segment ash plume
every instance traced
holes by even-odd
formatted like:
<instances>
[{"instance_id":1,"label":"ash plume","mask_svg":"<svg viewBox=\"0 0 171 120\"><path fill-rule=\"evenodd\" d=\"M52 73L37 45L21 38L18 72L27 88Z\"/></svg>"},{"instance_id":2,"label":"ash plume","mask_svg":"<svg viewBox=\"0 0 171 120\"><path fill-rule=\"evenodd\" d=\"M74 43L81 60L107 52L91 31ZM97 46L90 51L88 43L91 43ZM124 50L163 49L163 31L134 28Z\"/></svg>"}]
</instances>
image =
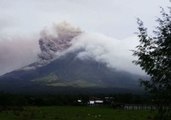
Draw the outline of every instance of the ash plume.
<instances>
[{"instance_id":1,"label":"ash plume","mask_svg":"<svg viewBox=\"0 0 171 120\"><path fill-rule=\"evenodd\" d=\"M68 23L67 22L63 22L59 24L54 26L54 28L52 32L48 31L49 30L44 30L41 32L41 36L39 40L39 44L41 52L38 56L39 56L40 60L44 62L47 62L54 59L54 58L59 55L57 54L67 49L71 46L71 42L73 39L74 38L81 34L83 32L80 29L72 26Z\"/></svg>"}]
</instances>

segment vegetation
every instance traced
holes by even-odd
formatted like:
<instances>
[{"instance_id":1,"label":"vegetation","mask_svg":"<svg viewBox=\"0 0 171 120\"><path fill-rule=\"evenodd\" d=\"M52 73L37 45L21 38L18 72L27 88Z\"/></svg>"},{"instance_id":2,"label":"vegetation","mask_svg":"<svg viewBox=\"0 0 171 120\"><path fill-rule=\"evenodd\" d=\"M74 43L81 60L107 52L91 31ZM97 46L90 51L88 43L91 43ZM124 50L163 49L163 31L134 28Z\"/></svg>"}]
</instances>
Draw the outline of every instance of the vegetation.
<instances>
[{"instance_id":1,"label":"vegetation","mask_svg":"<svg viewBox=\"0 0 171 120\"><path fill-rule=\"evenodd\" d=\"M121 106L121 105L128 104L151 104L150 101L151 101L149 97L144 95L124 94L105 95L101 94L93 95L46 95L41 94L37 95L19 94L12 94L0 92L0 120L24 120L22 119L29 120L81 120L79 119L86 120L95 120L93 119L102 120L144 120L153 118L153 117L155 113L154 111L146 110L124 110ZM90 106L86 103L92 98L98 98L104 100L104 105ZM82 103L78 103L77 101L78 99L82 99ZM106 97L111 99L109 99L105 100Z\"/></svg>"},{"instance_id":2,"label":"vegetation","mask_svg":"<svg viewBox=\"0 0 171 120\"><path fill-rule=\"evenodd\" d=\"M138 21L139 28L138 26L139 31L138 35L140 43L137 47L137 49L133 51L134 55L138 57L138 58L139 59L134 61L135 64L140 66L150 77L150 80L142 80L142 84L145 88L152 96L154 100L154 102L158 104L159 113L157 118L160 120L168 120L171 118L171 114L170 109L168 106L170 107L171 96L171 7L170 9L169 7L170 11L168 14L162 9L161 13L162 17L157 19L158 25L154 31L153 30L154 35L152 38L147 32L147 28L144 27L143 23L139 18Z\"/></svg>"},{"instance_id":3,"label":"vegetation","mask_svg":"<svg viewBox=\"0 0 171 120\"><path fill-rule=\"evenodd\" d=\"M26 107L21 111L11 110L0 112L0 119L3 120L97 120L95 119L100 120L144 120L151 119L155 113L150 111L140 111L142 110L136 111L129 111L117 109L108 108L94 107L84 107L76 106L78 107L68 106L52 106L50 107Z\"/></svg>"},{"instance_id":4,"label":"vegetation","mask_svg":"<svg viewBox=\"0 0 171 120\"><path fill-rule=\"evenodd\" d=\"M33 95L23 94L25 95L19 94L14 94L4 93L0 93L0 107L5 109L7 107L8 109L8 106L52 106L73 105L78 105L77 102L78 98L82 100L82 105L87 105L88 101L93 97L94 98L99 98L102 100L104 100L104 104L108 104L110 106L114 101L114 103L127 104L151 104L151 100L148 96L144 95L126 94L119 94L107 95L103 94L91 95L54 95L50 95L44 94L46 95L41 94L37 95ZM108 102L106 102L105 97L112 98L111 100L110 98L110 104L108 100Z\"/></svg>"}]
</instances>

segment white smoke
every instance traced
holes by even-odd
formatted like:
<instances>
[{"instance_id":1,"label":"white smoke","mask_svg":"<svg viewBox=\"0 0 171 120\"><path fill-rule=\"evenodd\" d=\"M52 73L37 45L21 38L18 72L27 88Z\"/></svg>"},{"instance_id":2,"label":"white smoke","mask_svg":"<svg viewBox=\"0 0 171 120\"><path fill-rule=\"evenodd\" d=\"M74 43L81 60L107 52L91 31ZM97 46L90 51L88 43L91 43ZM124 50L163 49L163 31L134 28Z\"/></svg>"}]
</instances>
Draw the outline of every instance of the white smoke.
<instances>
[{"instance_id":1,"label":"white smoke","mask_svg":"<svg viewBox=\"0 0 171 120\"><path fill-rule=\"evenodd\" d=\"M63 22L58 25L55 25L54 29L51 32L47 30L42 32L41 37L39 41L41 52L39 55L40 59L47 62L44 63L48 63L48 61L53 60L61 55L66 55L67 53L74 52L78 52L77 58L83 60L92 58L98 62L101 62L106 63L108 67L117 69L118 70L127 71L132 73L143 74L144 74L141 69L132 63L132 61L136 59L132 55L132 54L131 50L135 49L135 48L138 44L138 38L134 36L135 37L128 38L124 40L120 40L111 38L101 34L95 33L89 33L81 31L79 28L71 26L71 25L65 22Z\"/></svg>"},{"instance_id":2,"label":"white smoke","mask_svg":"<svg viewBox=\"0 0 171 120\"><path fill-rule=\"evenodd\" d=\"M95 33L83 33L76 38L74 39L72 43L72 47L67 50L66 53L80 50L82 50L78 53L77 58L82 60L89 59L93 59L99 62L101 62L106 63L108 67L123 71L127 71L131 73L142 74L144 74L140 68L132 63L132 61L136 59L132 54L131 50L135 49L135 46L138 45L138 39L136 36L128 38L124 40L112 39L114 38L107 37L103 35Z\"/></svg>"}]
</instances>

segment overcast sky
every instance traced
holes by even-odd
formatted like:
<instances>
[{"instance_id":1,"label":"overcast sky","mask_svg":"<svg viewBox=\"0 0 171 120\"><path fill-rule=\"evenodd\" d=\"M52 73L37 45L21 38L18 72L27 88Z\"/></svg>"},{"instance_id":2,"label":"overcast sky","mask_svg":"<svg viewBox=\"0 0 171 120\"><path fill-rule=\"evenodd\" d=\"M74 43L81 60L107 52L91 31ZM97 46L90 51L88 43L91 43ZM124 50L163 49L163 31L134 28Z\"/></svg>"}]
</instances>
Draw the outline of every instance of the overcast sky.
<instances>
[{"instance_id":1,"label":"overcast sky","mask_svg":"<svg viewBox=\"0 0 171 120\"><path fill-rule=\"evenodd\" d=\"M63 21L66 21L72 24L80 27L83 31L102 34L110 37L114 39L124 40L128 40L128 38L132 38L137 30L136 18L138 17L142 19L147 27L151 29L155 27L155 20L160 14L160 7L167 8L165 7L170 6L169 0L0 0L0 75L23 66L31 63L35 61L38 53L40 52L38 44L39 35L40 31L46 27L50 27ZM124 42L127 44L130 42Z\"/></svg>"},{"instance_id":2,"label":"overcast sky","mask_svg":"<svg viewBox=\"0 0 171 120\"><path fill-rule=\"evenodd\" d=\"M52 25L53 23L57 23L65 20L82 28L83 30L91 32L96 32L100 33L116 38L122 39L130 36L137 31L136 18L140 16L145 23L150 28L154 26L154 21L156 18L156 16L159 16L160 6L165 7L170 5L169 0L0 0L0 34L3 35L7 34L14 35L30 35L39 33L43 27Z\"/></svg>"}]
</instances>

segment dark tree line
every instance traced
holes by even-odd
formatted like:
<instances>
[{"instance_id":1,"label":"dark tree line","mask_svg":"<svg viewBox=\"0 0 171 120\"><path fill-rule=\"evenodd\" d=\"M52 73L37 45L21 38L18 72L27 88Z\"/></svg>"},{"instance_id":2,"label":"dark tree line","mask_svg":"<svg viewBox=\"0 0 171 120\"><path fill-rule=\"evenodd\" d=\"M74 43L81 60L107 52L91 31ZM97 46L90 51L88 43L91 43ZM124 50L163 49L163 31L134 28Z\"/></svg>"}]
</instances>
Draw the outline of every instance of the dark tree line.
<instances>
[{"instance_id":1,"label":"dark tree line","mask_svg":"<svg viewBox=\"0 0 171 120\"><path fill-rule=\"evenodd\" d=\"M143 95L125 94L104 95L103 94L91 95L46 95L48 94L42 95L30 95L16 94L4 93L0 93L0 107L11 106L52 106L69 105L79 105L81 104L78 104L77 100L80 99L83 101L83 104L80 105L86 105L91 98L98 98L102 100L104 100L104 104L111 104L111 102L125 104L151 104L151 98L150 98L147 96ZM112 98L109 103L107 102L105 98L107 97Z\"/></svg>"}]
</instances>

